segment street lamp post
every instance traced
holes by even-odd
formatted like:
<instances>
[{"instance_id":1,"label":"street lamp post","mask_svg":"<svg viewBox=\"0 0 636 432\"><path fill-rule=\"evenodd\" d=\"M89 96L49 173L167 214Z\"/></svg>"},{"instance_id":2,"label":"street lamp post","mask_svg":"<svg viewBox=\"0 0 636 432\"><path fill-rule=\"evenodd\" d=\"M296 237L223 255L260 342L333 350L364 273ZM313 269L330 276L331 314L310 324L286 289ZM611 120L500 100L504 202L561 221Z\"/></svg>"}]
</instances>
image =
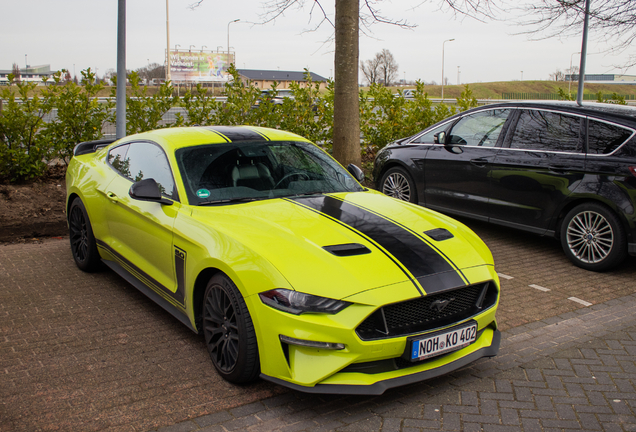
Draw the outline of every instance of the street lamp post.
<instances>
[{"instance_id":1,"label":"street lamp post","mask_svg":"<svg viewBox=\"0 0 636 432\"><path fill-rule=\"evenodd\" d=\"M456 40L453 38L454 39L449 39L444 41L443 43L442 56L442 82L441 93L442 103L444 99L444 55L445 43L448 42Z\"/></svg>"},{"instance_id":2,"label":"street lamp post","mask_svg":"<svg viewBox=\"0 0 636 432\"><path fill-rule=\"evenodd\" d=\"M235 20L228 22L227 31L227 45L228 49L227 54L227 59L228 65L229 67L230 61L230 24L231 24L240 20L241 19L235 19Z\"/></svg>"},{"instance_id":3,"label":"street lamp post","mask_svg":"<svg viewBox=\"0 0 636 432\"><path fill-rule=\"evenodd\" d=\"M171 77L170 54L170 47L169 24L169 0L166 0L166 26L167 38L166 61L166 71L165 75L167 81L171 81Z\"/></svg>"},{"instance_id":4,"label":"street lamp post","mask_svg":"<svg viewBox=\"0 0 636 432\"><path fill-rule=\"evenodd\" d=\"M569 71L570 77L568 87L568 94L570 94L571 84L573 78L572 65L573 60L573 56L577 54L581 54L581 52L576 52L571 54L570 67Z\"/></svg>"}]
</instances>

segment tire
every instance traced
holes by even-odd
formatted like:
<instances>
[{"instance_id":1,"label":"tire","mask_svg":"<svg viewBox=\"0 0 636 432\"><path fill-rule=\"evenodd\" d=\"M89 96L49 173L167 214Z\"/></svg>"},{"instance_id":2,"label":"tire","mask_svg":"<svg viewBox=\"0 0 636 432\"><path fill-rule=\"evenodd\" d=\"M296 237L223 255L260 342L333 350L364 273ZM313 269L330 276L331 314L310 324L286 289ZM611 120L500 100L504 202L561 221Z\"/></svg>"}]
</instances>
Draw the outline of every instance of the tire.
<instances>
[{"instance_id":1,"label":"tire","mask_svg":"<svg viewBox=\"0 0 636 432\"><path fill-rule=\"evenodd\" d=\"M562 222L560 236L562 247L567 257L577 266L592 271L603 271L614 267L623 262L627 255L626 238L624 228L615 213L605 206L597 203L586 203L573 208L565 217Z\"/></svg>"},{"instance_id":2,"label":"tire","mask_svg":"<svg viewBox=\"0 0 636 432\"><path fill-rule=\"evenodd\" d=\"M72 254L74 260L78 268L85 272L95 272L101 268L101 261L90 221L84 205L80 198L76 198L72 203L69 212L69 235Z\"/></svg>"},{"instance_id":3,"label":"tire","mask_svg":"<svg viewBox=\"0 0 636 432\"><path fill-rule=\"evenodd\" d=\"M237 384L249 382L255 380L260 372L260 366L256 336L251 318L243 297L233 282L223 274L217 274L210 279L205 292L202 313L204 338L212 361L219 374L227 381Z\"/></svg>"},{"instance_id":4,"label":"tire","mask_svg":"<svg viewBox=\"0 0 636 432\"><path fill-rule=\"evenodd\" d=\"M417 190L414 182L408 172L404 169L400 167L393 167L386 171L381 180L380 185L380 191L389 196L405 201L417 204L418 202Z\"/></svg>"}]
</instances>

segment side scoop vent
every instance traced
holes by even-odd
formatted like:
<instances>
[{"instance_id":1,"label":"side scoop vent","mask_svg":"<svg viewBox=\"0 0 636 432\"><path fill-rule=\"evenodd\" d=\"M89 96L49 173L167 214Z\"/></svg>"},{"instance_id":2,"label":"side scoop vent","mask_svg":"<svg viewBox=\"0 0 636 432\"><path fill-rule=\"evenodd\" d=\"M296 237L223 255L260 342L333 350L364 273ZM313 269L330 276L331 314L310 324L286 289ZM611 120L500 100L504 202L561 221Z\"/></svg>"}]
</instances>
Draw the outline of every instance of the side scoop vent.
<instances>
[{"instance_id":1,"label":"side scoop vent","mask_svg":"<svg viewBox=\"0 0 636 432\"><path fill-rule=\"evenodd\" d=\"M447 230L443 228L437 228L424 232L424 234L437 241L441 241L449 239L454 237L452 233Z\"/></svg>"},{"instance_id":2,"label":"side scoop vent","mask_svg":"<svg viewBox=\"0 0 636 432\"><path fill-rule=\"evenodd\" d=\"M334 255L341 257L360 255L371 253L371 250L365 246L361 244L353 243L348 244L342 244L338 245L324 246L323 249Z\"/></svg>"}]
</instances>

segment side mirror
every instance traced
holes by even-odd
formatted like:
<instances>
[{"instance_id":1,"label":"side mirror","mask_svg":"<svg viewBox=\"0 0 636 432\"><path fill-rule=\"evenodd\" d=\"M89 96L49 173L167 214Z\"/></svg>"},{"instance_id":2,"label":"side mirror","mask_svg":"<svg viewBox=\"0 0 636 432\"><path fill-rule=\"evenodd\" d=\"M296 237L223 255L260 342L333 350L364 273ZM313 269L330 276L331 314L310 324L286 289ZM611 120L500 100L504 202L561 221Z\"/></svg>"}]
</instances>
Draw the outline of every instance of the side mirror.
<instances>
[{"instance_id":1,"label":"side mirror","mask_svg":"<svg viewBox=\"0 0 636 432\"><path fill-rule=\"evenodd\" d=\"M440 132L434 135L434 143L438 144L442 144L445 145L446 143L446 133L443 131Z\"/></svg>"},{"instance_id":2,"label":"side mirror","mask_svg":"<svg viewBox=\"0 0 636 432\"><path fill-rule=\"evenodd\" d=\"M354 178L360 182L364 180L365 176L363 171L359 167L352 163L346 167L347 170Z\"/></svg>"},{"instance_id":3,"label":"side mirror","mask_svg":"<svg viewBox=\"0 0 636 432\"><path fill-rule=\"evenodd\" d=\"M162 197L160 188L156 181L152 178L148 178L135 182L131 187L129 191L131 198L138 200L155 202L167 205L173 205L172 201Z\"/></svg>"}]
</instances>

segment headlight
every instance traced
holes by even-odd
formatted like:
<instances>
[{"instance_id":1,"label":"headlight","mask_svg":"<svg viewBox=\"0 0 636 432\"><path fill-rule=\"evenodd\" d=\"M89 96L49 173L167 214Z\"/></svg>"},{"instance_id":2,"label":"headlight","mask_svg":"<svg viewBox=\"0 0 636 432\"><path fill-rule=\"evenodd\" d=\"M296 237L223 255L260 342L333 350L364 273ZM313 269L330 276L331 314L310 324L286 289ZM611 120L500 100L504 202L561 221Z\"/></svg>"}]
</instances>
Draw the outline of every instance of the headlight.
<instances>
[{"instance_id":1,"label":"headlight","mask_svg":"<svg viewBox=\"0 0 636 432\"><path fill-rule=\"evenodd\" d=\"M320 313L335 314L350 305L350 302L321 297L285 289L276 289L261 293L259 295L263 303L277 309L294 314L299 315L303 313Z\"/></svg>"}]
</instances>

